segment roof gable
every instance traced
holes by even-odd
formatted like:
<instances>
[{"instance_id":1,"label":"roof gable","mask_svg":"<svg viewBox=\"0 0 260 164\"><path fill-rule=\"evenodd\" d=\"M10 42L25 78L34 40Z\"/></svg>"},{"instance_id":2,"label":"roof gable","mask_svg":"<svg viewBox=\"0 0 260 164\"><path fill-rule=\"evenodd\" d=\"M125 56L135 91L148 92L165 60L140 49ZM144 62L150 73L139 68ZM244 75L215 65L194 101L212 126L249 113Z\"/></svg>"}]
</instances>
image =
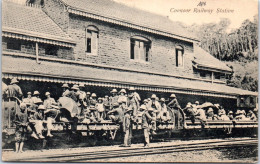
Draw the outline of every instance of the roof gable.
<instances>
[{"instance_id":1,"label":"roof gable","mask_svg":"<svg viewBox=\"0 0 260 164\"><path fill-rule=\"evenodd\" d=\"M41 8L34 7L17 4L16 3L3 1L2 10L2 22L3 32L13 33L20 34L27 36L32 36L37 38L41 38L53 40L68 43L74 43L70 37L69 36L69 35L62 31L63 30L41 10Z\"/></svg>"}]
</instances>

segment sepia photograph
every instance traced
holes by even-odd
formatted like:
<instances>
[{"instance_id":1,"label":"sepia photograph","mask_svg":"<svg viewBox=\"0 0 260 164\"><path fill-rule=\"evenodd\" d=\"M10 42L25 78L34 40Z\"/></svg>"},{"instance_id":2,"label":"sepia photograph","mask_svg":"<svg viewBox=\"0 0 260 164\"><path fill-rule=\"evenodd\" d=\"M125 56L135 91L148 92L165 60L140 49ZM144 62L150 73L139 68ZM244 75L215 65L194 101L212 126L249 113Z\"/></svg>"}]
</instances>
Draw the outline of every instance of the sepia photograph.
<instances>
[{"instance_id":1,"label":"sepia photograph","mask_svg":"<svg viewBox=\"0 0 260 164\"><path fill-rule=\"evenodd\" d=\"M98 163L202 163L258 163L258 157L258 8L258 0L79 0L2 0L2 42L1 46L2 94L2 162L23 162L39 163L44 162L81 163L85 162Z\"/></svg>"}]
</instances>

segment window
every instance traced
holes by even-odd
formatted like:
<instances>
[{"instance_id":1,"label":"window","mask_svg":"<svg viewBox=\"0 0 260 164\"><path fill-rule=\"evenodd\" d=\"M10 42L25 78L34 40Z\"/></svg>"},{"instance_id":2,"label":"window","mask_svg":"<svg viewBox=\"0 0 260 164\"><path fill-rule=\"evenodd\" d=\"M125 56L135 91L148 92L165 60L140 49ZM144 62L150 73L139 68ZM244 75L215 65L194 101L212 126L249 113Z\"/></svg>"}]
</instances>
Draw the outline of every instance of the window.
<instances>
[{"instance_id":1,"label":"window","mask_svg":"<svg viewBox=\"0 0 260 164\"><path fill-rule=\"evenodd\" d=\"M183 58L184 51L183 47L179 46L177 46L176 49L176 66L179 67L183 67L184 65L184 56Z\"/></svg>"},{"instance_id":2,"label":"window","mask_svg":"<svg viewBox=\"0 0 260 164\"><path fill-rule=\"evenodd\" d=\"M131 38L131 52L130 59L132 59L138 61L143 61L148 62L149 60L149 55L151 46L151 42L150 40L143 37L137 36Z\"/></svg>"},{"instance_id":3,"label":"window","mask_svg":"<svg viewBox=\"0 0 260 164\"><path fill-rule=\"evenodd\" d=\"M21 48L21 41L20 40L12 39L8 39L7 44L7 49L15 50L19 50L20 52Z\"/></svg>"},{"instance_id":4,"label":"window","mask_svg":"<svg viewBox=\"0 0 260 164\"><path fill-rule=\"evenodd\" d=\"M202 78L206 78L206 74L203 70L202 72L201 70L200 75Z\"/></svg>"},{"instance_id":5,"label":"window","mask_svg":"<svg viewBox=\"0 0 260 164\"><path fill-rule=\"evenodd\" d=\"M96 27L92 26L88 26L86 29L86 52L90 54L97 55L98 49L98 40L99 36L98 33L98 29Z\"/></svg>"},{"instance_id":6,"label":"window","mask_svg":"<svg viewBox=\"0 0 260 164\"><path fill-rule=\"evenodd\" d=\"M45 48L45 54L48 55L57 56L58 47L53 45L46 45L44 46Z\"/></svg>"},{"instance_id":7,"label":"window","mask_svg":"<svg viewBox=\"0 0 260 164\"><path fill-rule=\"evenodd\" d=\"M220 79L221 78L221 74L219 73L214 73L215 75L215 79Z\"/></svg>"}]
</instances>

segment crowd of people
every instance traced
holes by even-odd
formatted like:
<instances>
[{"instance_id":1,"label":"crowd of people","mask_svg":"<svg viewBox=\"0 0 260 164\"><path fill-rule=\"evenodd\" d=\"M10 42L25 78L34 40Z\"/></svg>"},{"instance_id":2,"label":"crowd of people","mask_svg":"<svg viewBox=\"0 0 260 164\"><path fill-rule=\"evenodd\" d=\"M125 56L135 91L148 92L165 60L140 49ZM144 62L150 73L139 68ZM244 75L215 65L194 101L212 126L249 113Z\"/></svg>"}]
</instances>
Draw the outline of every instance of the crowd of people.
<instances>
[{"instance_id":1,"label":"crowd of people","mask_svg":"<svg viewBox=\"0 0 260 164\"><path fill-rule=\"evenodd\" d=\"M246 111L242 109L237 109L235 113L231 110L227 112L226 111L221 105L217 104L212 104L212 106L204 107L200 105L198 101L196 101L195 104L187 103L186 107L183 109L188 119L189 118L193 122L197 119L203 122L205 122L208 120L220 120L225 121L236 120L245 121L249 120L253 121L257 121L257 108L256 108L253 110L249 110L247 114ZM212 109L215 108L216 110Z\"/></svg>"},{"instance_id":2,"label":"crowd of people","mask_svg":"<svg viewBox=\"0 0 260 164\"><path fill-rule=\"evenodd\" d=\"M97 97L96 93L85 92L85 84L81 83L79 85L75 84L70 88L68 84L62 84L63 92L60 97L67 97L73 100L75 103L79 112L75 114L76 122L87 123L102 123L110 120L121 125L124 133L124 142L121 146L128 147L131 145L132 129L133 122L141 124L143 130L145 142L144 145L149 147L150 139L150 134L156 134L156 123L161 122L173 122L174 113L170 113L169 109L175 109L182 110L182 109L178 102L175 94L171 94L167 101L166 101L164 97L159 98L153 93L151 97L141 101L140 96L132 86L128 90L122 89L118 92L116 88L111 90L111 95L106 95L103 97ZM52 137L51 131L56 118L60 112L60 104L53 99L50 92L45 92L45 99L41 100L39 91L27 92L27 98L23 97L22 89L17 85L18 81L14 78L8 86L3 91L3 95L8 102L13 101L20 101L20 111L16 111L14 122L16 125L16 152L22 152L22 150L26 132L31 131L31 136L37 139L42 139L46 137ZM208 120L230 120L234 119L241 120L256 120L257 118L254 111L249 111L246 117L245 110L237 110L234 116L231 110L226 115L226 112L222 106L214 104L218 111L216 114L211 107L207 110L200 108L200 104L197 100L194 104L188 103L183 110L187 118L191 119L193 122L198 119L205 123ZM59 121L70 121L65 117L59 119ZM42 135L45 127L47 130L47 136ZM10 108L15 108L14 106Z\"/></svg>"}]
</instances>

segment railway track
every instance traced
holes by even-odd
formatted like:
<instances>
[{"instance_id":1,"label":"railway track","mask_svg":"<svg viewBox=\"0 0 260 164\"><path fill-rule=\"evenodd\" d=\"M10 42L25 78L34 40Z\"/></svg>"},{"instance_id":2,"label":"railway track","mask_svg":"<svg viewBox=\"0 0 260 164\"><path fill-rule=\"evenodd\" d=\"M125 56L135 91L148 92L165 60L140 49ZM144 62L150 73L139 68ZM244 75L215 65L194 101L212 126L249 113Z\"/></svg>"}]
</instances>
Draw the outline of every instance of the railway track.
<instances>
[{"instance_id":1,"label":"railway track","mask_svg":"<svg viewBox=\"0 0 260 164\"><path fill-rule=\"evenodd\" d=\"M88 152L72 153L61 154L53 155L45 155L34 157L16 159L13 161L22 162L31 162L35 161L48 162L86 162L102 160L106 159L126 157L147 155L160 154L179 152L188 151L200 150L204 150L218 148L236 147L243 146L252 146L258 144L258 139L234 139L230 140L210 141L198 143L193 143L174 145L155 146L146 148L142 147L134 148L121 148L114 150L104 150Z\"/></svg>"}]
</instances>

